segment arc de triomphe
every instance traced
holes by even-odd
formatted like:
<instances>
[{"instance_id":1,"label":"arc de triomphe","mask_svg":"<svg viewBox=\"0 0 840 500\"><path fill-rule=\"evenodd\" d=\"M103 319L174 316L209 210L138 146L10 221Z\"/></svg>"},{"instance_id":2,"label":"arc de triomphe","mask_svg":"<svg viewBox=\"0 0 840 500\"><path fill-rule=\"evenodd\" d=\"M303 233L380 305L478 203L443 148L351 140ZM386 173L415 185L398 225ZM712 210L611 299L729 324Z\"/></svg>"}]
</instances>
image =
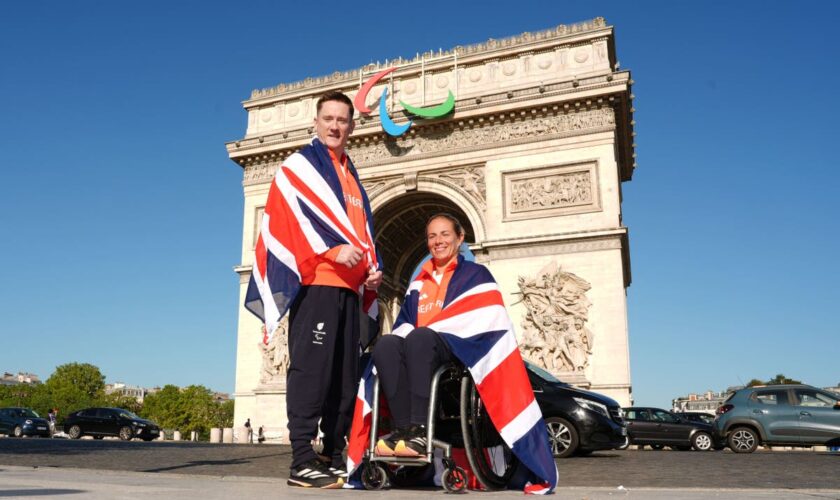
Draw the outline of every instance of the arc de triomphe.
<instances>
[{"instance_id":1,"label":"arc de triomphe","mask_svg":"<svg viewBox=\"0 0 840 500\"><path fill-rule=\"evenodd\" d=\"M384 68L397 68L370 90L366 103L374 112L360 117L348 148L371 199L379 248L384 259L386 276L380 293L384 330L392 322L412 272L426 253L422 227L429 214L444 210L458 215L465 225L469 244L476 260L488 266L502 288L524 356L568 382L609 395L625 406L631 403L626 294L631 277L627 228L621 224L622 182L630 180L635 166L632 98L630 72L618 69L613 28L599 19L418 56L255 91L244 104L249 116L245 137L226 145L230 158L244 169L244 223L241 263L238 267L241 305L247 288L257 227L270 182L282 160L311 139L316 99L329 90L341 90L353 98L364 81ZM265 427L268 437L285 435L285 335L275 335L276 343L262 347L261 323L240 305L238 326L235 425L242 425L246 418ZM397 123L406 123L398 100L417 107L442 103L451 91L457 98L454 112L439 120L416 121L406 134L393 139L382 131L376 103L386 86L391 100L390 114Z\"/></svg>"}]
</instances>

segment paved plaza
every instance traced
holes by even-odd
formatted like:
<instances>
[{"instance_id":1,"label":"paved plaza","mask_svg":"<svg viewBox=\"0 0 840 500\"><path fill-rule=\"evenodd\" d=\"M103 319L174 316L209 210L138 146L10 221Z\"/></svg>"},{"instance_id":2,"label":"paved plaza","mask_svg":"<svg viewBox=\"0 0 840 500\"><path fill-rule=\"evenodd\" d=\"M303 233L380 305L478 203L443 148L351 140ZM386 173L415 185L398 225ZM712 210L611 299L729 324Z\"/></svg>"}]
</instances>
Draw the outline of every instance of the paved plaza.
<instances>
[{"instance_id":1,"label":"paved plaza","mask_svg":"<svg viewBox=\"0 0 840 500\"><path fill-rule=\"evenodd\" d=\"M181 442L123 442L110 440L0 439L0 498L153 498L204 499L227 498L319 498L340 495L362 496L366 498L394 497L394 492L313 491L289 488L285 485L290 457L290 447L267 445L221 445ZM840 454L803 451L781 452L758 452L748 455L737 455L728 451L718 452L634 451L598 452L590 456L558 461L561 483L554 498L570 499L629 498L712 498L825 498L840 499ZM426 498L431 495L443 495L442 490L421 490L399 491L399 498ZM481 493L492 498L520 496L522 492Z\"/></svg>"}]
</instances>

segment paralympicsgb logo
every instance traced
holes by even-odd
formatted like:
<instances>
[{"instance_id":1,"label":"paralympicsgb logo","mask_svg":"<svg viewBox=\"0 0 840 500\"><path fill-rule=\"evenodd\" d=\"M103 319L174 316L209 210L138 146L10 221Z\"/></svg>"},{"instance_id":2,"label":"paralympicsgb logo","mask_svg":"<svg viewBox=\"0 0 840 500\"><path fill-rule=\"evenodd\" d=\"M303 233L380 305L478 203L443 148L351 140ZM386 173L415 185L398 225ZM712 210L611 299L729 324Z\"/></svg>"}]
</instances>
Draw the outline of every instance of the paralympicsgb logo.
<instances>
[{"instance_id":1,"label":"paralympicsgb logo","mask_svg":"<svg viewBox=\"0 0 840 500\"><path fill-rule=\"evenodd\" d=\"M410 116L428 119L441 118L451 113L455 106L455 95L449 90L447 99L439 105L426 107L417 107L411 106L400 100L400 104ZM379 101L379 111L382 129L388 134L395 137L402 135L407 132L413 123L411 119L403 125L396 124L388 113L387 104L388 90L386 86L381 95ZM375 74L362 85L354 100L355 107L361 114L370 114L372 110L365 105L366 98L371 89L385 76L395 71L397 67L392 67Z\"/></svg>"}]
</instances>

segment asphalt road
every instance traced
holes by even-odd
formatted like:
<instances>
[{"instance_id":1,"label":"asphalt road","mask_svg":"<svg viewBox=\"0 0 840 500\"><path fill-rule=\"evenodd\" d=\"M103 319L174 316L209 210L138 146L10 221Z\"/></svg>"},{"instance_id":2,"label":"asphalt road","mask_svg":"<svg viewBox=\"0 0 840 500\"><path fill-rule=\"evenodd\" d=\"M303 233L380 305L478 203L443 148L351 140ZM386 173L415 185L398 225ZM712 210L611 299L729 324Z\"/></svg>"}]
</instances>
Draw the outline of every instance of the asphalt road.
<instances>
[{"instance_id":1,"label":"asphalt road","mask_svg":"<svg viewBox=\"0 0 840 500\"><path fill-rule=\"evenodd\" d=\"M840 490L840 454L805 451L777 452L759 451L750 455L737 454L727 451L716 452L628 450L623 451L596 452L590 456L558 460L560 483L563 487L688 488L814 489ZM141 472L148 473L168 473L224 477L233 476L283 480L288 477L290 447L280 445L229 445L183 442L125 442L109 440L14 439L0 437L0 465Z\"/></svg>"}]
</instances>

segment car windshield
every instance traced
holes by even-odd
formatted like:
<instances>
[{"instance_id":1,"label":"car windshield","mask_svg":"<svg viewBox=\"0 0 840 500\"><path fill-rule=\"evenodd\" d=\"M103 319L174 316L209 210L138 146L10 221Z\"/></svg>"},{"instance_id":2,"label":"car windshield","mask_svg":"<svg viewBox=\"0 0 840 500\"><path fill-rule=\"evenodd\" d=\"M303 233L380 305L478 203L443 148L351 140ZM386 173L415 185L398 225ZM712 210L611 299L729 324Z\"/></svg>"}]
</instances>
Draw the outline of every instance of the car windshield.
<instances>
[{"instance_id":1,"label":"car windshield","mask_svg":"<svg viewBox=\"0 0 840 500\"><path fill-rule=\"evenodd\" d=\"M21 409L16 411L18 417L23 417L36 418L40 418L38 414L34 411L30 409Z\"/></svg>"},{"instance_id":2,"label":"car windshield","mask_svg":"<svg viewBox=\"0 0 840 500\"><path fill-rule=\"evenodd\" d=\"M528 369L529 370L545 381L553 383L559 383L564 385L568 385L558 379L553 375L547 371L537 366L530 362L524 361Z\"/></svg>"},{"instance_id":3,"label":"car windshield","mask_svg":"<svg viewBox=\"0 0 840 500\"><path fill-rule=\"evenodd\" d=\"M136 419L134 420L140 419L140 417L133 413L127 410L119 410L119 415L124 418L131 419Z\"/></svg>"}]
</instances>

